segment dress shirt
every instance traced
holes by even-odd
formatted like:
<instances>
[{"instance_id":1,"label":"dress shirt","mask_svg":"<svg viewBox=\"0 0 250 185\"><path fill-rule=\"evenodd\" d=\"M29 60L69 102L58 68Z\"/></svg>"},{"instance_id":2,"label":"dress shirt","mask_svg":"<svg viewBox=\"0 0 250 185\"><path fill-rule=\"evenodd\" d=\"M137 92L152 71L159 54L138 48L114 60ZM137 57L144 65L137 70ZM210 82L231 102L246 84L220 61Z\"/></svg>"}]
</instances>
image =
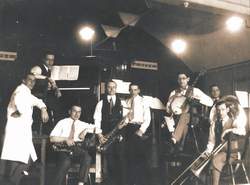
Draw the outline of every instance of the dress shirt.
<instances>
[{"instance_id":1,"label":"dress shirt","mask_svg":"<svg viewBox=\"0 0 250 185\"><path fill-rule=\"evenodd\" d=\"M213 104L213 100L207 95L199 89L194 87L193 90L192 96L196 99L198 99L200 103L206 106L207 106L211 107ZM166 105L166 110L169 114L171 111L171 103L174 97L179 96L185 96L186 92L188 88L188 86L184 89L179 89L173 90L170 94L168 101ZM166 115L165 120L166 121L169 131L173 133L175 124L173 117L167 117Z\"/></svg>"},{"instance_id":2,"label":"dress shirt","mask_svg":"<svg viewBox=\"0 0 250 185\"><path fill-rule=\"evenodd\" d=\"M124 106L123 113L124 116L126 116L130 110L131 111L133 112L133 116L132 120L129 120L129 123L141 124L140 129L143 132L141 133L145 133L150 124L151 118L150 110L149 106L144 99L144 98L138 95L132 99L128 99L124 102L126 102L126 106ZM132 103L131 101L133 101L133 107L131 107ZM130 109L133 108L133 110Z\"/></svg>"},{"instance_id":3,"label":"dress shirt","mask_svg":"<svg viewBox=\"0 0 250 185\"><path fill-rule=\"evenodd\" d=\"M101 130L95 127L95 125L84 122L79 120L75 120L75 121L71 118L67 118L60 120L56 125L52 131L50 135L52 137L69 137L70 135L71 130L73 122L74 122L75 128L74 136L74 140L75 142L82 141L79 137L79 136L82 131L86 131L86 133L93 133L95 128L96 128L96 134L101 133Z\"/></svg>"},{"instance_id":4,"label":"dress shirt","mask_svg":"<svg viewBox=\"0 0 250 185\"><path fill-rule=\"evenodd\" d=\"M222 118L223 132L226 130L231 129L232 133L239 135L245 135L246 133L246 128L245 130L246 124L246 120L244 121L239 121L239 119L235 118L237 119L233 120L227 116L223 119ZM209 138L206 151L207 152L211 153L213 151L215 144L216 139L215 136L215 129L216 119L215 119L212 121L211 122L209 134Z\"/></svg>"},{"instance_id":5,"label":"dress shirt","mask_svg":"<svg viewBox=\"0 0 250 185\"><path fill-rule=\"evenodd\" d=\"M200 103L206 106L207 106L211 107L213 104L213 100L207 95L199 89L194 87L193 90L192 97L199 100ZM173 90L170 94L167 104L166 109L167 107L167 112L170 112L170 109L171 103L174 97L179 96L183 96L185 95L188 88L188 85L185 89L181 89Z\"/></svg>"},{"instance_id":6,"label":"dress shirt","mask_svg":"<svg viewBox=\"0 0 250 185\"><path fill-rule=\"evenodd\" d=\"M22 84L16 88L11 97L10 103L9 103L7 111L7 122L5 130L5 136L2 153L1 158L2 159L14 161L19 161L27 164L30 157L34 162L37 158L34 146L32 140L32 125L33 121L32 117L33 111L33 107L35 106L41 109L46 107L42 100L37 98L31 94L31 91L26 85ZM20 113L20 116L15 118L10 115L17 111Z\"/></svg>"},{"instance_id":7,"label":"dress shirt","mask_svg":"<svg viewBox=\"0 0 250 185\"><path fill-rule=\"evenodd\" d=\"M101 129L102 114L103 100L100 100L97 104L95 110L93 118L94 116L94 122L96 127ZM116 95L107 95L107 96L108 101L109 103L112 96L113 105L115 105L116 101Z\"/></svg>"}]
</instances>

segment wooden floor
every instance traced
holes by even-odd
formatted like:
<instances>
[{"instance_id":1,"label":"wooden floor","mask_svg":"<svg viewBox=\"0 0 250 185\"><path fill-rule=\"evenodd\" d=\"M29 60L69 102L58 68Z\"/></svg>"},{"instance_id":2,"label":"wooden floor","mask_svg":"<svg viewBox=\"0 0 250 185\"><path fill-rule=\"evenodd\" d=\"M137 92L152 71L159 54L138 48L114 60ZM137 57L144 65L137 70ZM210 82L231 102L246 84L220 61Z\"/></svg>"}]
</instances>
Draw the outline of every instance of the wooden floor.
<instances>
[{"instance_id":1,"label":"wooden floor","mask_svg":"<svg viewBox=\"0 0 250 185\"><path fill-rule=\"evenodd\" d=\"M146 177L144 178L148 178L148 184L146 185L168 185L171 183L171 179L167 178L168 176L168 174L163 174L167 172L162 169L158 168L156 169L152 169L150 173L151 174L150 177ZM22 180L21 185L39 185L39 177L38 172L33 172L31 176L27 177ZM55 170L57 170L53 167L47 167L46 172L46 185L52 185L52 180L55 174ZM241 183L242 184L246 183L245 179L242 173L240 172L236 177L236 183L239 184ZM68 183L68 185L77 185L76 176L76 174L71 174L71 177ZM231 184L230 178L228 177L224 177L221 181L220 185L227 185ZM186 182L182 185L202 185L202 183L194 180L192 181ZM210 182L206 182L208 183L204 183L204 185L210 185ZM103 183L100 185L109 185L111 184L107 184ZM204 180L204 174L202 177L202 180ZM248 169L248 174L250 175L249 171Z\"/></svg>"}]
</instances>

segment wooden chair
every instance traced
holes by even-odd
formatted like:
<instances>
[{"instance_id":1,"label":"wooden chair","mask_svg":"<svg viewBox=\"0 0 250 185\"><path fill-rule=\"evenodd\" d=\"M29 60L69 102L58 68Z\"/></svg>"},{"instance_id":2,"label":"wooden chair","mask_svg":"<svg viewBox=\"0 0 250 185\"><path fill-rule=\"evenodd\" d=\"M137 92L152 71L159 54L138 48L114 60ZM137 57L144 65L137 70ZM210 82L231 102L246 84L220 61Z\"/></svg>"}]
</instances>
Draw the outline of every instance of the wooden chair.
<instances>
[{"instance_id":1,"label":"wooden chair","mask_svg":"<svg viewBox=\"0 0 250 185\"><path fill-rule=\"evenodd\" d=\"M93 183L91 178L91 174L94 174L95 176L95 183L101 183L102 181L102 176L101 159L101 154L97 152L95 158L96 156L95 164L92 164L90 167L88 176L89 178L89 183L90 185L94 185L94 183ZM78 164L73 164L71 168L69 169L67 174L66 175L66 185L68 185L68 182L70 178L70 173L78 173L79 169L80 169L80 165Z\"/></svg>"}]
</instances>

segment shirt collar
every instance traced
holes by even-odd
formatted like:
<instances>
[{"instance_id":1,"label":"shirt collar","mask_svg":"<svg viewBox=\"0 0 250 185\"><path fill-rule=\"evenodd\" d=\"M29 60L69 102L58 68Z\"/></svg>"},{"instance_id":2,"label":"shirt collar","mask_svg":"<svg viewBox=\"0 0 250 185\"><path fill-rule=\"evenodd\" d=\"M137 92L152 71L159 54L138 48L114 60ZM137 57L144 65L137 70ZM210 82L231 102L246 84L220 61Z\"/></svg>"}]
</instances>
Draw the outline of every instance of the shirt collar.
<instances>
[{"instance_id":1,"label":"shirt collar","mask_svg":"<svg viewBox=\"0 0 250 185\"><path fill-rule=\"evenodd\" d=\"M27 91L30 92L32 91L23 83L21 84L21 88L22 88Z\"/></svg>"},{"instance_id":2,"label":"shirt collar","mask_svg":"<svg viewBox=\"0 0 250 185\"><path fill-rule=\"evenodd\" d=\"M220 120L224 123L227 122L229 120L229 116L227 116L222 119Z\"/></svg>"},{"instance_id":3,"label":"shirt collar","mask_svg":"<svg viewBox=\"0 0 250 185\"><path fill-rule=\"evenodd\" d=\"M46 71L49 71L49 68L44 64L42 65L45 67Z\"/></svg>"},{"instance_id":4,"label":"shirt collar","mask_svg":"<svg viewBox=\"0 0 250 185\"><path fill-rule=\"evenodd\" d=\"M107 99L110 100L111 97L114 101L116 97L116 95L107 95Z\"/></svg>"},{"instance_id":5,"label":"shirt collar","mask_svg":"<svg viewBox=\"0 0 250 185\"><path fill-rule=\"evenodd\" d=\"M189 86L188 85L184 88L181 88L180 86L179 90L182 91L187 90Z\"/></svg>"}]
</instances>

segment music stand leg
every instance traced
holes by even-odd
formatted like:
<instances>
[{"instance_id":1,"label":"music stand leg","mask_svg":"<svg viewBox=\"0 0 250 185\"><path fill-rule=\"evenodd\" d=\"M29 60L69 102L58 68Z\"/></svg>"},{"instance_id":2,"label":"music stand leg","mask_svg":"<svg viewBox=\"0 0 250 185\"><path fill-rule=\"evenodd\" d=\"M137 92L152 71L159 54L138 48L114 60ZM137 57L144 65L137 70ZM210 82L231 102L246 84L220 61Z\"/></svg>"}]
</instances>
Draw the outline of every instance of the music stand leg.
<instances>
[{"instance_id":1,"label":"music stand leg","mask_svg":"<svg viewBox=\"0 0 250 185\"><path fill-rule=\"evenodd\" d=\"M192 135L193 135L195 145L197 153L199 154L202 152L200 152L197 138L194 128L194 126L195 125L191 124Z\"/></svg>"}]
</instances>

